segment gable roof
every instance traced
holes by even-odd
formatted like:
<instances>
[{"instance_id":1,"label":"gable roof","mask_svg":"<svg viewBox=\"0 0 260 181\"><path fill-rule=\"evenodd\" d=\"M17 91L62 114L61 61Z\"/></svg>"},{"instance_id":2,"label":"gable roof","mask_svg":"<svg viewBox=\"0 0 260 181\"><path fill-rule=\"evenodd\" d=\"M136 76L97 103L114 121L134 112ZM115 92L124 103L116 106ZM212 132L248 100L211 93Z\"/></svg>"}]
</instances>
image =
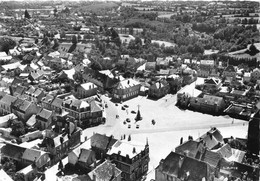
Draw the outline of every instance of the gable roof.
<instances>
[{"instance_id":1,"label":"gable roof","mask_svg":"<svg viewBox=\"0 0 260 181\"><path fill-rule=\"evenodd\" d=\"M98 112L102 111L101 107L97 105L98 104L94 101L91 101L90 104L91 108L91 112Z\"/></svg>"},{"instance_id":2,"label":"gable roof","mask_svg":"<svg viewBox=\"0 0 260 181\"><path fill-rule=\"evenodd\" d=\"M20 159L22 157L23 153L26 149L26 148L21 147L17 145L11 144L7 143L9 144L5 144L1 149L1 154L3 154L5 156L10 157L14 159Z\"/></svg>"},{"instance_id":3,"label":"gable roof","mask_svg":"<svg viewBox=\"0 0 260 181\"><path fill-rule=\"evenodd\" d=\"M102 135L97 133L95 134L90 138L91 140L91 147L97 147L97 148L105 150L112 147L112 145L114 145L115 144L117 140L110 136L110 137L105 136L107 135Z\"/></svg>"},{"instance_id":4,"label":"gable roof","mask_svg":"<svg viewBox=\"0 0 260 181\"><path fill-rule=\"evenodd\" d=\"M53 106L57 107L62 108L62 106L63 100L57 97L55 97L51 104Z\"/></svg>"},{"instance_id":5,"label":"gable roof","mask_svg":"<svg viewBox=\"0 0 260 181\"><path fill-rule=\"evenodd\" d=\"M183 176L189 173L189 180L202 180L203 178L207 179L209 175L209 169L207 163L189 157L185 157L185 158L182 165L181 170L181 175Z\"/></svg>"},{"instance_id":6,"label":"gable roof","mask_svg":"<svg viewBox=\"0 0 260 181\"><path fill-rule=\"evenodd\" d=\"M80 85L84 90L91 90L97 88L97 87L94 83L90 82L85 83Z\"/></svg>"},{"instance_id":7,"label":"gable roof","mask_svg":"<svg viewBox=\"0 0 260 181\"><path fill-rule=\"evenodd\" d=\"M19 110L24 112L30 107L31 103L30 101L29 103L29 101L18 98L14 103L14 107L15 107Z\"/></svg>"},{"instance_id":8,"label":"gable roof","mask_svg":"<svg viewBox=\"0 0 260 181\"><path fill-rule=\"evenodd\" d=\"M6 94L0 101L1 102L5 104L10 105L14 102L16 101L17 97L12 96L8 94Z\"/></svg>"},{"instance_id":9,"label":"gable roof","mask_svg":"<svg viewBox=\"0 0 260 181\"><path fill-rule=\"evenodd\" d=\"M81 153L80 153L78 161L83 162L87 162L91 154L92 150L82 148L81 151Z\"/></svg>"},{"instance_id":10,"label":"gable roof","mask_svg":"<svg viewBox=\"0 0 260 181\"><path fill-rule=\"evenodd\" d=\"M224 100L223 97L221 97L210 95L206 95L206 93L203 97L203 99L206 103L210 105L215 105L216 103L219 107Z\"/></svg>"},{"instance_id":11,"label":"gable roof","mask_svg":"<svg viewBox=\"0 0 260 181\"><path fill-rule=\"evenodd\" d=\"M190 141L187 141L180 145L175 148L175 152L181 154L187 153L185 154L187 154L187 156L195 158L198 152L200 151L202 154L203 148L203 144L201 142L192 140L188 140Z\"/></svg>"},{"instance_id":12,"label":"gable roof","mask_svg":"<svg viewBox=\"0 0 260 181\"><path fill-rule=\"evenodd\" d=\"M235 66L230 65L226 67L224 71L229 72L236 72L236 71L234 67Z\"/></svg>"},{"instance_id":13,"label":"gable roof","mask_svg":"<svg viewBox=\"0 0 260 181\"><path fill-rule=\"evenodd\" d=\"M44 108L42 109L40 109L42 110L38 112L36 116L36 119L39 119L45 121L49 119L53 114L53 112Z\"/></svg>"},{"instance_id":14,"label":"gable roof","mask_svg":"<svg viewBox=\"0 0 260 181\"><path fill-rule=\"evenodd\" d=\"M212 150L205 150L204 154L203 152L202 161L203 161L207 163L211 166L215 168L218 166L219 162L220 161L222 157L220 153L211 151Z\"/></svg>"},{"instance_id":15,"label":"gable roof","mask_svg":"<svg viewBox=\"0 0 260 181\"><path fill-rule=\"evenodd\" d=\"M98 166L88 174L93 180L93 175L95 175L97 180L101 180L108 181L112 179L113 177L116 178L120 175L122 171L118 169L115 165L116 164L112 164L109 160L104 161L102 164L101 164Z\"/></svg>"},{"instance_id":16,"label":"gable roof","mask_svg":"<svg viewBox=\"0 0 260 181\"><path fill-rule=\"evenodd\" d=\"M204 79L204 83L206 84L210 84L217 85L220 83L220 80L216 78L212 78L214 77L210 78Z\"/></svg>"},{"instance_id":17,"label":"gable roof","mask_svg":"<svg viewBox=\"0 0 260 181\"><path fill-rule=\"evenodd\" d=\"M123 80L118 83L116 88L119 89L124 89L132 87L138 85L140 85L140 83L132 79L126 79L124 80Z\"/></svg>"},{"instance_id":18,"label":"gable roof","mask_svg":"<svg viewBox=\"0 0 260 181\"><path fill-rule=\"evenodd\" d=\"M226 143L226 145L225 143L222 147L215 150L211 150L218 153L220 153L223 158L230 158L228 157L232 156L232 151L230 145Z\"/></svg>"}]
</instances>

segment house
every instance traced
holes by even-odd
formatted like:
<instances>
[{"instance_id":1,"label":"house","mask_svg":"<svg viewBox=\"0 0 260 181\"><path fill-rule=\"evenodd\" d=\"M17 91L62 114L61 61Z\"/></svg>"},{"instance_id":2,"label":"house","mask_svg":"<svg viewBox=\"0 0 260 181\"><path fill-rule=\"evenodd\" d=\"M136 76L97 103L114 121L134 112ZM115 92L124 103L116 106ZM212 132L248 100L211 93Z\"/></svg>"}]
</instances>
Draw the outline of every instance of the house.
<instances>
[{"instance_id":1,"label":"house","mask_svg":"<svg viewBox=\"0 0 260 181\"><path fill-rule=\"evenodd\" d=\"M202 77L206 78L209 77L210 73L210 70L208 69L204 69L200 68L197 73L198 73L198 77Z\"/></svg>"},{"instance_id":2,"label":"house","mask_svg":"<svg viewBox=\"0 0 260 181\"><path fill-rule=\"evenodd\" d=\"M245 72L243 76L243 82L247 83L250 82L251 78L251 73L249 72Z\"/></svg>"},{"instance_id":3,"label":"house","mask_svg":"<svg viewBox=\"0 0 260 181\"><path fill-rule=\"evenodd\" d=\"M221 86L221 80L217 78L212 77L210 78L204 79L204 84L205 88L210 89L215 89L216 90L220 88Z\"/></svg>"},{"instance_id":4,"label":"house","mask_svg":"<svg viewBox=\"0 0 260 181\"><path fill-rule=\"evenodd\" d=\"M252 80L256 81L260 79L260 69L259 68L255 68L251 73L251 80Z\"/></svg>"},{"instance_id":5,"label":"house","mask_svg":"<svg viewBox=\"0 0 260 181\"><path fill-rule=\"evenodd\" d=\"M89 181L121 181L121 175L122 171L121 170L117 168L115 164L111 163L111 161L107 160L102 163L103 164L98 165L95 169L88 173L89 179L90 177Z\"/></svg>"},{"instance_id":6,"label":"house","mask_svg":"<svg viewBox=\"0 0 260 181\"><path fill-rule=\"evenodd\" d=\"M54 112L46 109L44 108L43 108L36 114L36 118L35 116L37 122L39 123L41 131L42 130L48 129L52 126L54 118Z\"/></svg>"},{"instance_id":7,"label":"house","mask_svg":"<svg viewBox=\"0 0 260 181\"><path fill-rule=\"evenodd\" d=\"M92 96L97 94L97 87L94 83L89 82L81 84L78 88L77 86L76 93L76 95L81 98L84 98Z\"/></svg>"},{"instance_id":8,"label":"house","mask_svg":"<svg viewBox=\"0 0 260 181\"><path fill-rule=\"evenodd\" d=\"M69 113L68 116L71 118L79 121L78 124L84 126L88 126L95 125L103 123L104 119L103 116L103 112L101 108L94 102L89 103L84 100L79 100L75 98L67 98L67 99L63 101L62 105L63 109Z\"/></svg>"},{"instance_id":9,"label":"house","mask_svg":"<svg viewBox=\"0 0 260 181\"><path fill-rule=\"evenodd\" d=\"M108 150L107 155L109 159L113 163L115 163L118 168L121 169L122 173L122 180L125 181L138 181L142 179L145 174L146 176L148 169L148 165L150 160L149 153L149 146L148 141L144 144L137 142L133 141L119 140L114 144L113 144L110 150Z\"/></svg>"},{"instance_id":10,"label":"house","mask_svg":"<svg viewBox=\"0 0 260 181\"><path fill-rule=\"evenodd\" d=\"M17 120L17 116L12 113L4 116L2 116L0 118L0 128L4 127L8 127L8 124L9 120Z\"/></svg>"},{"instance_id":11,"label":"house","mask_svg":"<svg viewBox=\"0 0 260 181\"><path fill-rule=\"evenodd\" d=\"M95 152L91 150L91 143L90 139L88 139L82 144L76 148L71 151L68 155L68 162L73 165L75 165L80 162L82 163L80 164L85 166L83 167L87 167L91 165L96 159Z\"/></svg>"},{"instance_id":12,"label":"house","mask_svg":"<svg viewBox=\"0 0 260 181\"><path fill-rule=\"evenodd\" d=\"M28 88L19 84L17 85L16 86L14 82L17 82L15 81L13 81L12 85L10 87L10 94L13 96L18 97L22 95L23 93L24 95L24 93L27 89Z\"/></svg>"},{"instance_id":13,"label":"house","mask_svg":"<svg viewBox=\"0 0 260 181\"><path fill-rule=\"evenodd\" d=\"M49 94L46 95L46 96L42 98L41 103L43 108L45 108L49 110L51 110L51 104L54 99L54 96L53 96Z\"/></svg>"},{"instance_id":14,"label":"house","mask_svg":"<svg viewBox=\"0 0 260 181\"><path fill-rule=\"evenodd\" d=\"M34 81L38 81L43 78L43 77L45 74L45 73L42 69L38 69L33 71L29 74L29 77L28 75L29 80L33 82Z\"/></svg>"},{"instance_id":15,"label":"house","mask_svg":"<svg viewBox=\"0 0 260 181\"><path fill-rule=\"evenodd\" d=\"M115 87L113 93L113 99L117 100L118 101L124 101L138 96L139 94L140 89L141 85L140 83L132 79L127 79L120 81Z\"/></svg>"},{"instance_id":16,"label":"house","mask_svg":"<svg viewBox=\"0 0 260 181\"><path fill-rule=\"evenodd\" d=\"M28 100L24 100L19 98L12 104L11 108L12 112L20 119L26 121L34 114L38 113L39 109L39 108L35 103L27 101Z\"/></svg>"},{"instance_id":17,"label":"house","mask_svg":"<svg viewBox=\"0 0 260 181\"><path fill-rule=\"evenodd\" d=\"M225 102L223 98L221 97L210 95L204 95L203 98L196 97L192 97L190 100L190 106L191 108L196 110L199 111L213 113L220 113L222 109L223 111L225 107Z\"/></svg>"},{"instance_id":18,"label":"house","mask_svg":"<svg viewBox=\"0 0 260 181\"><path fill-rule=\"evenodd\" d=\"M166 69L169 65L169 59L165 59L160 57L157 57L156 61L156 65L158 69Z\"/></svg>"},{"instance_id":19,"label":"house","mask_svg":"<svg viewBox=\"0 0 260 181\"><path fill-rule=\"evenodd\" d=\"M189 140L180 145L175 148L175 151L176 153L188 156L192 158L200 159L205 149L203 143L200 141L193 140Z\"/></svg>"},{"instance_id":20,"label":"house","mask_svg":"<svg viewBox=\"0 0 260 181\"><path fill-rule=\"evenodd\" d=\"M4 115L9 114L12 112L11 107L11 106L17 99L17 97L12 96L8 94L7 94L1 99L0 100L0 114Z\"/></svg>"},{"instance_id":21,"label":"house","mask_svg":"<svg viewBox=\"0 0 260 181\"><path fill-rule=\"evenodd\" d=\"M157 81L152 84L149 88L148 95L150 97L156 98L160 98L164 96L169 93L170 89L169 83L165 80L163 79L158 81Z\"/></svg>"},{"instance_id":22,"label":"house","mask_svg":"<svg viewBox=\"0 0 260 181\"><path fill-rule=\"evenodd\" d=\"M156 68L156 62L146 62L145 65L145 70L148 71L154 71Z\"/></svg>"},{"instance_id":23,"label":"house","mask_svg":"<svg viewBox=\"0 0 260 181\"><path fill-rule=\"evenodd\" d=\"M49 165L50 159L48 153L40 150L26 148L19 145L15 145L10 143L6 143L1 149L1 156L13 159L17 161L26 167L34 163L36 167L37 168L39 169Z\"/></svg>"},{"instance_id":24,"label":"house","mask_svg":"<svg viewBox=\"0 0 260 181\"><path fill-rule=\"evenodd\" d=\"M215 61L213 60L200 60L200 66L206 67L210 67L213 68L215 64Z\"/></svg>"},{"instance_id":25,"label":"house","mask_svg":"<svg viewBox=\"0 0 260 181\"><path fill-rule=\"evenodd\" d=\"M96 155L96 159L101 159L105 158L105 156L108 150L110 150L112 147L117 141L117 140L113 138L113 136L108 137L108 136L96 133L90 138L91 144L91 150L93 150L94 151Z\"/></svg>"},{"instance_id":26,"label":"house","mask_svg":"<svg viewBox=\"0 0 260 181\"><path fill-rule=\"evenodd\" d=\"M55 58L55 57L51 59L48 63L50 63L47 65L51 68L56 70L56 69L60 70L66 66L67 62L65 59L61 58Z\"/></svg>"},{"instance_id":27,"label":"house","mask_svg":"<svg viewBox=\"0 0 260 181\"><path fill-rule=\"evenodd\" d=\"M55 97L51 103L50 105L51 109L52 110L56 112L57 114L61 114L62 112L62 106L63 100L61 98L57 97Z\"/></svg>"},{"instance_id":28,"label":"house","mask_svg":"<svg viewBox=\"0 0 260 181\"><path fill-rule=\"evenodd\" d=\"M214 176L213 175L208 164L202 161L192 158L173 152L171 152L166 158L161 160L158 166L156 167L155 172L155 179L156 181L175 180L177 181L182 180L192 180L197 181L210 180Z\"/></svg>"},{"instance_id":29,"label":"house","mask_svg":"<svg viewBox=\"0 0 260 181\"><path fill-rule=\"evenodd\" d=\"M232 79L236 77L236 71L234 67L235 66L230 65L228 66L224 69L224 70L222 74L222 77L231 78L232 78Z\"/></svg>"},{"instance_id":30,"label":"house","mask_svg":"<svg viewBox=\"0 0 260 181\"><path fill-rule=\"evenodd\" d=\"M25 95L27 98L27 100L32 101L37 103L40 102L45 95L44 91L42 90L44 89L38 88L34 88L36 87L32 86L27 90L25 91L23 95Z\"/></svg>"}]
</instances>

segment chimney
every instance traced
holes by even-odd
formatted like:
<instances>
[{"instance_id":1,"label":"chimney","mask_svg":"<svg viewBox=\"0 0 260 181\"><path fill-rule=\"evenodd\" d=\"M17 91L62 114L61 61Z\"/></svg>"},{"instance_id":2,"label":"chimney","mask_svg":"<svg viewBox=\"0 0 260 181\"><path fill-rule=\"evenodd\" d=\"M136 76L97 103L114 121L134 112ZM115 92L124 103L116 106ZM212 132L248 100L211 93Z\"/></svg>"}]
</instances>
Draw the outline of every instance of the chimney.
<instances>
[{"instance_id":1,"label":"chimney","mask_svg":"<svg viewBox=\"0 0 260 181\"><path fill-rule=\"evenodd\" d=\"M62 137L60 137L60 143L63 144L64 138Z\"/></svg>"},{"instance_id":2,"label":"chimney","mask_svg":"<svg viewBox=\"0 0 260 181\"><path fill-rule=\"evenodd\" d=\"M130 81L128 79L127 83L130 84Z\"/></svg>"},{"instance_id":3,"label":"chimney","mask_svg":"<svg viewBox=\"0 0 260 181\"><path fill-rule=\"evenodd\" d=\"M163 168L164 159L161 159L160 163L159 164L159 170L162 170Z\"/></svg>"},{"instance_id":4,"label":"chimney","mask_svg":"<svg viewBox=\"0 0 260 181\"><path fill-rule=\"evenodd\" d=\"M133 149L132 153L135 154L136 152L136 148L134 146Z\"/></svg>"}]
</instances>

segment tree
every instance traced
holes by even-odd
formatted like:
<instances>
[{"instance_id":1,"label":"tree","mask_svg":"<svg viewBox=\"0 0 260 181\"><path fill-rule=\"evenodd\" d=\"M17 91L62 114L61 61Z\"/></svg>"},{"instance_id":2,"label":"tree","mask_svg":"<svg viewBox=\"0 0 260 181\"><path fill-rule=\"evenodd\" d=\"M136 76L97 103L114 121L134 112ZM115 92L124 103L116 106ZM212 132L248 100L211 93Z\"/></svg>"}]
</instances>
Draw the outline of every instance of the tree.
<instances>
[{"instance_id":1,"label":"tree","mask_svg":"<svg viewBox=\"0 0 260 181\"><path fill-rule=\"evenodd\" d=\"M131 135L128 136L128 141L131 141Z\"/></svg>"},{"instance_id":2,"label":"tree","mask_svg":"<svg viewBox=\"0 0 260 181\"><path fill-rule=\"evenodd\" d=\"M10 49L14 48L16 45L16 43L13 39L5 37L1 37L3 38L0 38L0 52L6 52L7 55L9 51L9 49Z\"/></svg>"},{"instance_id":3,"label":"tree","mask_svg":"<svg viewBox=\"0 0 260 181\"><path fill-rule=\"evenodd\" d=\"M25 12L24 17L25 15L25 19L30 19L31 17L26 8Z\"/></svg>"},{"instance_id":4,"label":"tree","mask_svg":"<svg viewBox=\"0 0 260 181\"><path fill-rule=\"evenodd\" d=\"M54 12L54 16L57 16L57 8L55 7L53 11Z\"/></svg>"},{"instance_id":5,"label":"tree","mask_svg":"<svg viewBox=\"0 0 260 181\"><path fill-rule=\"evenodd\" d=\"M75 44L75 46L78 42L78 40L75 34L74 36L73 34L72 39L72 44Z\"/></svg>"},{"instance_id":6,"label":"tree","mask_svg":"<svg viewBox=\"0 0 260 181\"><path fill-rule=\"evenodd\" d=\"M18 137L25 134L26 133L24 125L22 121L14 120L13 120L11 124L11 130L12 128L11 135L15 135L14 136Z\"/></svg>"},{"instance_id":7,"label":"tree","mask_svg":"<svg viewBox=\"0 0 260 181\"><path fill-rule=\"evenodd\" d=\"M57 50L58 50L59 44L58 40L55 38L54 40L54 44L52 48L52 49Z\"/></svg>"}]
</instances>

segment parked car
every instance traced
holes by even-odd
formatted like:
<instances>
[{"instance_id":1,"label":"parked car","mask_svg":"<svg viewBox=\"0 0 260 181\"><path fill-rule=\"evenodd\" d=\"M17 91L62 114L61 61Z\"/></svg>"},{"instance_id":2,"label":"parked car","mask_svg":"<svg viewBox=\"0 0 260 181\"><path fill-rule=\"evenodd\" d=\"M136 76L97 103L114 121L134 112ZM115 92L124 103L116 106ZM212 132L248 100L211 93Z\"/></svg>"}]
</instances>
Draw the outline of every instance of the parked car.
<instances>
[{"instance_id":1,"label":"parked car","mask_svg":"<svg viewBox=\"0 0 260 181\"><path fill-rule=\"evenodd\" d=\"M139 129L139 125L136 125L136 129Z\"/></svg>"},{"instance_id":2,"label":"parked car","mask_svg":"<svg viewBox=\"0 0 260 181\"><path fill-rule=\"evenodd\" d=\"M133 109L131 112L132 114L136 114L136 113Z\"/></svg>"},{"instance_id":3,"label":"parked car","mask_svg":"<svg viewBox=\"0 0 260 181\"><path fill-rule=\"evenodd\" d=\"M124 105L125 109L126 108L130 107L128 105Z\"/></svg>"},{"instance_id":4,"label":"parked car","mask_svg":"<svg viewBox=\"0 0 260 181\"><path fill-rule=\"evenodd\" d=\"M123 124L126 124L128 122L124 121Z\"/></svg>"},{"instance_id":5,"label":"parked car","mask_svg":"<svg viewBox=\"0 0 260 181\"><path fill-rule=\"evenodd\" d=\"M129 123L128 128L131 128L131 125Z\"/></svg>"},{"instance_id":6,"label":"parked car","mask_svg":"<svg viewBox=\"0 0 260 181\"><path fill-rule=\"evenodd\" d=\"M124 110L125 110L125 107L122 106L121 109Z\"/></svg>"},{"instance_id":7,"label":"parked car","mask_svg":"<svg viewBox=\"0 0 260 181\"><path fill-rule=\"evenodd\" d=\"M108 108L108 106L109 105L105 104L105 108Z\"/></svg>"},{"instance_id":8,"label":"parked car","mask_svg":"<svg viewBox=\"0 0 260 181\"><path fill-rule=\"evenodd\" d=\"M116 104L115 102L115 106L118 106L117 102Z\"/></svg>"},{"instance_id":9,"label":"parked car","mask_svg":"<svg viewBox=\"0 0 260 181\"><path fill-rule=\"evenodd\" d=\"M128 118L127 117L126 122L130 123L132 121Z\"/></svg>"}]
</instances>

